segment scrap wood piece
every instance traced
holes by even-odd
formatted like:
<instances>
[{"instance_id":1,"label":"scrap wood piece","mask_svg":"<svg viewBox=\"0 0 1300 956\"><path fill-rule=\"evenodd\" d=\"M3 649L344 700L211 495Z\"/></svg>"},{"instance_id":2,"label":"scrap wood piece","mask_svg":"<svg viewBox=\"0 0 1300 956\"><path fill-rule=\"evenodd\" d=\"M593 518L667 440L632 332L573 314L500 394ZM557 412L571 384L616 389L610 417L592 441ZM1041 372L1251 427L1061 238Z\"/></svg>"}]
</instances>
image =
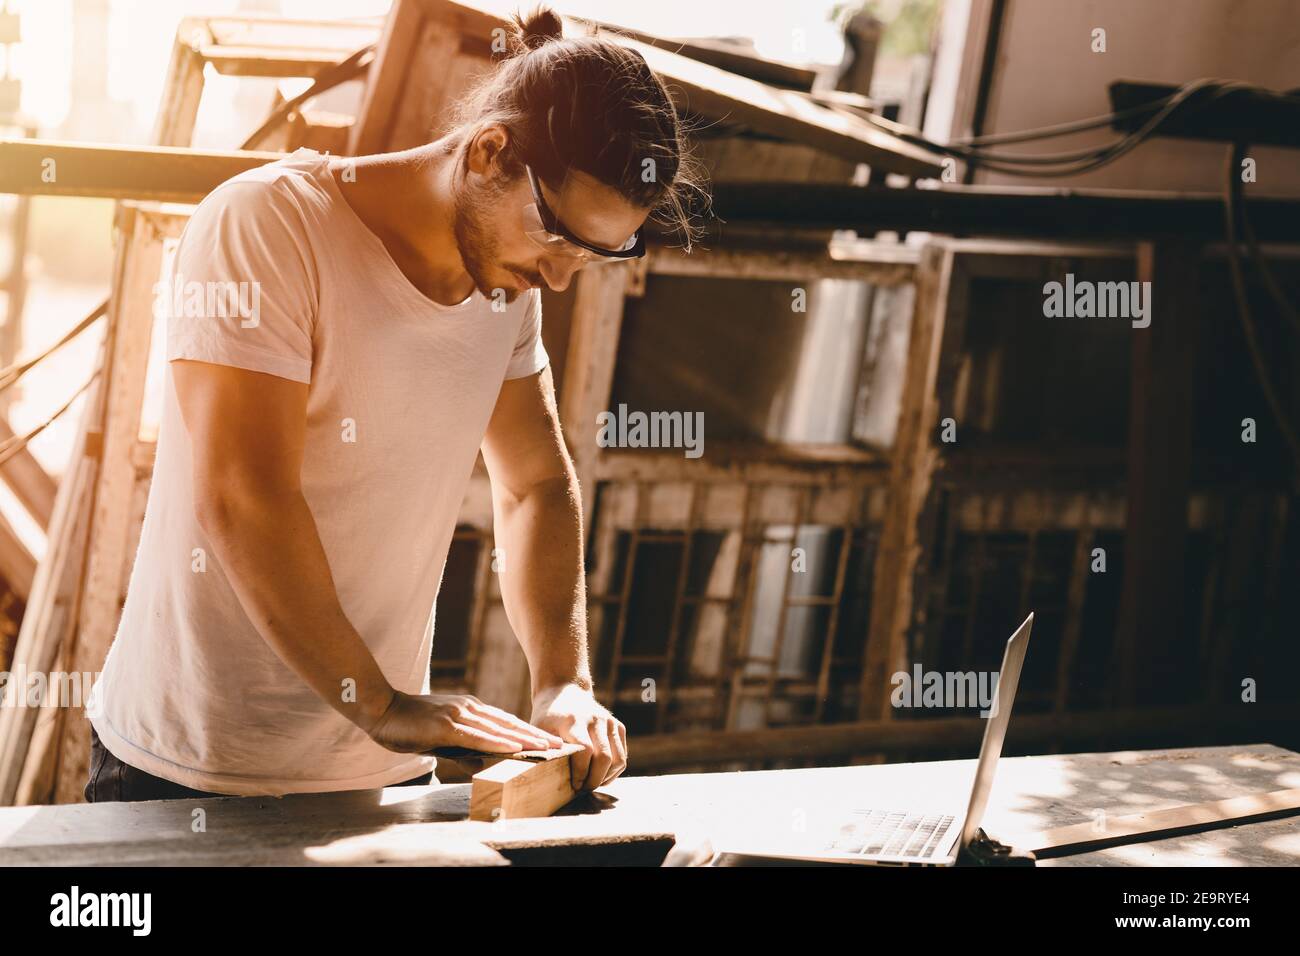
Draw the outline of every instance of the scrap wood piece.
<instances>
[{"instance_id":1,"label":"scrap wood piece","mask_svg":"<svg viewBox=\"0 0 1300 956\"><path fill-rule=\"evenodd\" d=\"M485 821L548 816L572 800L576 794L571 782L570 757L584 748L577 744L566 744L553 750L527 751L509 755L483 755L483 759L497 761L472 777L470 812L470 820Z\"/></svg>"},{"instance_id":2,"label":"scrap wood piece","mask_svg":"<svg viewBox=\"0 0 1300 956\"><path fill-rule=\"evenodd\" d=\"M1160 810L1114 817L1107 815L1103 820L1072 825L1029 834L1015 842L1018 849L1031 851L1038 857L1063 855L1114 846L1287 816L1300 812L1300 787Z\"/></svg>"},{"instance_id":3,"label":"scrap wood piece","mask_svg":"<svg viewBox=\"0 0 1300 956\"><path fill-rule=\"evenodd\" d=\"M612 31L643 43L669 49L682 55L773 86L810 91L817 77L815 70L762 56L753 48L752 43L744 44L733 40L660 36L589 17L573 16L567 19L589 28L607 32Z\"/></svg>"},{"instance_id":4,"label":"scrap wood piece","mask_svg":"<svg viewBox=\"0 0 1300 956\"><path fill-rule=\"evenodd\" d=\"M26 446L18 449L0 468L0 477L28 511L43 531L48 529L54 506L58 483L43 467ZM8 423L0 417L0 441L7 442L17 437Z\"/></svg>"},{"instance_id":5,"label":"scrap wood piece","mask_svg":"<svg viewBox=\"0 0 1300 956\"><path fill-rule=\"evenodd\" d=\"M685 106L705 116L742 123L758 131L810 146L847 159L869 164L883 172L894 172L916 177L937 178L942 171L941 158L859 118L823 106L796 91L779 88L664 49L611 33L604 37L640 53L650 67L667 81L669 88L678 87L685 95Z\"/></svg>"}]
</instances>

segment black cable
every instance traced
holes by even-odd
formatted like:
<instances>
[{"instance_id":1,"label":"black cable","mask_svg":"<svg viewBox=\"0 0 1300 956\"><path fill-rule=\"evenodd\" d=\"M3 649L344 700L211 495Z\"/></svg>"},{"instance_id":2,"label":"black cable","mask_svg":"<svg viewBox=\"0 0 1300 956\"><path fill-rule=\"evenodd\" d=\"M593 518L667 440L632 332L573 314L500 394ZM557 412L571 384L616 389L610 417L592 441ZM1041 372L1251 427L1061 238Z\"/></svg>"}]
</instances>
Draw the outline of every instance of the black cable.
<instances>
[{"instance_id":1,"label":"black cable","mask_svg":"<svg viewBox=\"0 0 1300 956\"><path fill-rule=\"evenodd\" d=\"M991 159L999 163L1035 165L1057 165L1073 162L1096 163L1109 162L1139 145L1195 95L1205 89L1211 89L1209 102L1246 85L1209 80L1199 80L1185 86L1166 100L1164 106L1140 127L1109 144L1099 147L1091 147L1071 153L1022 155L973 150L967 151L978 165L988 165L985 159Z\"/></svg>"},{"instance_id":2,"label":"black cable","mask_svg":"<svg viewBox=\"0 0 1300 956\"><path fill-rule=\"evenodd\" d=\"M39 354L21 363L17 363L0 370L0 391L10 387L26 372L82 332L106 313L109 300L105 299L80 322L56 342Z\"/></svg>"},{"instance_id":3,"label":"black cable","mask_svg":"<svg viewBox=\"0 0 1300 956\"><path fill-rule=\"evenodd\" d=\"M67 402L39 425L22 436L14 435L0 443L0 467L24 449L28 443L67 411L80 395L86 390L99 374L97 369L91 375L72 395Z\"/></svg>"},{"instance_id":4,"label":"black cable","mask_svg":"<svg viewBox=\"0 0 1300 956\"><path fill-rule=\"evenodd\" d=\"M1001 134L993 134L955 139L951 145L976 147L988 145L999 145L1053 138L1077 132L1110 126L1114 121L1153 112L1167 102L1171 95L1123 110L1081 120Z\"/></svg>"},{"instance_id":5,"label":"black cable","mask_svg":"<svg viewBox=\"0 0 1300 956\"><path fill-rule=\"evenodd\" d=\"M1236 143L1228 149L1227 178L1225 190L1225 216L1227 255L1238 317L1246 339L1248 350L1259 384L1280 431L1291 453L1293 466L1291 480L1293 488L1300 494L1300 443L1271 381L1249 304L1237 246L1237 224L1236 219L1238 204L1234 198L1239 180L1238 171L1247 147L1245 143Z\"/></svg>"},{"instance_id":6,"label":"black cable","mask_svg":"<svg viewBox=\"0 0 1300 956\"><path fill-rule=\"evenodd\" d=\"M1239 226L1251 259L1260 276L1262 283L1279 310L1289 321L1296 332L1300 335L1300 314L1281 288L1261 249L1248 216L1244 200L1240 170L1242 156L1237 156L1237 172L1230 172L1230 187L1226 202L1233 208L1230 214L1234 222Z\"/></svg>"},{"instance_id":7,"label":"black cable","mask_svg":"<svg viewBox=\"0 0 1300 956\"><path fill-rule=\"evenodd\" d=\"M1255 96L1291 101L1295 99L1293 91L1279 93L1240 82L1203 78L1186 84L1170 96L1137 107L1070 123L978 138L967 143L940 144L926 138L917 131L886 122L867 112L857 114L910 144L987 169L1012 175L1034 178L1045 178L1084 173L1108 164L1144 142L1176 113L1187 108L1199 109L1226 96L1245 93ZM1153 115L1137 129L1110 143L1066 153L1025 155L988 150L983 146L997 142L1019 142L1048 138L1107 124L1116 119L1154 111ZM1200 94L1205 94L1196 104L1191 101ZM1037 169L1033 167L1058 167L1050 169Z\"/></svg>"}]
</instances>

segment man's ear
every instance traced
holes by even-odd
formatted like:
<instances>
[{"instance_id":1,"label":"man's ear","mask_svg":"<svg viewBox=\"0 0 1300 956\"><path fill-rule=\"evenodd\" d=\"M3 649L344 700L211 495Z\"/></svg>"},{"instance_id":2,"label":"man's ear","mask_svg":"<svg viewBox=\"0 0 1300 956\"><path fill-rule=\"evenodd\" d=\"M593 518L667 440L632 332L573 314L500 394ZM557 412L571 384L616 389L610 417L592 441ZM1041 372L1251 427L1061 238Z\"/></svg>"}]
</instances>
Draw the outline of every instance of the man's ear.
<instances>
[{"instance_id":1,"label":"man's ear","mask_svg":"<svg viewBox=\"0 0 1300 956\"><path fill-rule=\"evenodd\" d=\"M471 171L486 178L493 178L502 165L501 161L503 152L509 144L510 140L509 132L502 124L490 123L483 127L476 133L471 141L468 153L468 166Z\"/></svg>"}]
</instances>

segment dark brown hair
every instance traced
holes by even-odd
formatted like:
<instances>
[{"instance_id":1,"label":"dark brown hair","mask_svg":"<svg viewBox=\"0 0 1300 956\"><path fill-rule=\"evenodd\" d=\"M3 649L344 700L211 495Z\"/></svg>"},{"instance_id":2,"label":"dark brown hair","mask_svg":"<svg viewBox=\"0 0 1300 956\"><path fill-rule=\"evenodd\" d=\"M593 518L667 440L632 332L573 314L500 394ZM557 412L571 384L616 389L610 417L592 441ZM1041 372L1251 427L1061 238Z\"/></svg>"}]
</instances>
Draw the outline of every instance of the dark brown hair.
<instances>
[{"instance_id":1,"label":"dark brown hair","mask_svg":"<svg viewBox=\"0 0 1300 956\"><path fill-rule=\"evenodd\" d=\"M559 189L570 170L581 170L619 192L629 202L651 208L650 218L680 235L688 252L697 232L692 216L708 205L708 196L669 91L638 52L597 36L565 38L559 15L541 6L525 17L515 14L506 33L506 48L496 67L460 102L456 118L463 128L448 145L453 149L464 148L482 126L495 122L508 128L512 141L500 159L511 179L523 174L523 163L528 163L546 184Z\"/></svg>"}]
</instances>

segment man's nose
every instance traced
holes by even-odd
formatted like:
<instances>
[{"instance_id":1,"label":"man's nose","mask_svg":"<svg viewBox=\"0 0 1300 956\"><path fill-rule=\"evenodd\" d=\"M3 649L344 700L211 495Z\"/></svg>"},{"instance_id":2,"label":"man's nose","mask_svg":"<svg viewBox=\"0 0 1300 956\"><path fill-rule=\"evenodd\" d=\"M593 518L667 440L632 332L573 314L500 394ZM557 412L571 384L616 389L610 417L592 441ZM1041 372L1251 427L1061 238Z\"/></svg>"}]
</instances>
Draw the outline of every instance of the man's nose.
<instances>
[{"instance_id":1,"label":"man's nose","mask_svg":"<svg viewBox=\"0 0 1300 956\"><path fill-rule=\"evenodd\" d=\"M566 289L574 274L584 266L585 260L575 257L544 257L539 260L539 271L547 285L552 291L561 292Z\"/></svg>"}]
</instances>

